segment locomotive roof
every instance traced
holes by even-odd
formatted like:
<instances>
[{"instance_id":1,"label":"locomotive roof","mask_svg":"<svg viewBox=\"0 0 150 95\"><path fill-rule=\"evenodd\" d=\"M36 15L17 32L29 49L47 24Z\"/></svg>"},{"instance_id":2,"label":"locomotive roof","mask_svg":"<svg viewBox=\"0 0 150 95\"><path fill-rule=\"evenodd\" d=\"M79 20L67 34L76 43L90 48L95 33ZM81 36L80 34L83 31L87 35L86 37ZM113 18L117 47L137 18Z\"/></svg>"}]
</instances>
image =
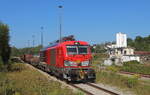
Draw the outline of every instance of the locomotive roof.
<instances>
[{"instance_id":1,"label":"locomotive roof","mask_svg":"<svg viewBox=\"0 0 150 95\"><path fill-rule=\"evenodd\" d=\"M68 44L73 45L74 45L75 42L78 42L83 45L88 45L88 43L84 41L64 41L66 42L58 43L52 43L49 45L41 49L40 51L44 51L49 48L54 47L60 45L68 45L66 44L70 45Z\"/></svg>"},{"instance_id":2,"label":"locomotive roof","mask_svg":"<svg viewBox=\"0 0 150 95\"><path fill-rule=\"evenodd\" d=\"M58 45L60 43L54 43L52 44L51 44L41 49L40 51L44 51L48 48L53 47Z\"/></svg>"}]
</instances>

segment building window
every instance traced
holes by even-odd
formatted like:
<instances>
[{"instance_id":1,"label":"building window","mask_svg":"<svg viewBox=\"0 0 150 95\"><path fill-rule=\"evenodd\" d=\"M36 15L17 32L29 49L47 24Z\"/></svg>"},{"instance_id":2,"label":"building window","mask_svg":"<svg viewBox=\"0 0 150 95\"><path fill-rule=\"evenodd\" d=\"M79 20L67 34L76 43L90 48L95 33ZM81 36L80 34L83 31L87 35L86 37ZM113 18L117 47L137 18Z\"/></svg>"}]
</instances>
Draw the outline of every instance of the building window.
<instances>
[{"instance_id":1,"label":"building window","mask_svg":"<svg viewBox=\"0 0 150 95\"><path fill-rule=\"evenodd\" d=\"M126 49L124 52L125 56L127 53Z\"/></svg>"}]
</instances>

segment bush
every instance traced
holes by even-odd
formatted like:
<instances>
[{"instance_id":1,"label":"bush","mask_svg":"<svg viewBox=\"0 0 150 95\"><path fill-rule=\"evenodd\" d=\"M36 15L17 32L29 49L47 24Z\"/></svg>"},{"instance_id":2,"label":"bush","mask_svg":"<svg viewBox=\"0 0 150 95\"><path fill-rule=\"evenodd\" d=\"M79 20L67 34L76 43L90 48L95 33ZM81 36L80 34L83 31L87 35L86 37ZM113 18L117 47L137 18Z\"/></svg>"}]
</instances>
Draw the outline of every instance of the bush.
<instances>
[{"instance_id":1,"label":"bush","mask_svg":"<svg viewBox=\"0 0 150 95\"><path fill-rule=\"evenodd\" d=\"M22 71L26 69L25 65L21 64L14 63L16 64L12 64L10 68L10 71L13 72L18 72Z\"/></svg>"},{"instance_id":2,"label":"bush","mask_svg":"<svg viewBox=\"0 0 150 95\"><path fill-rule=\"evenodd\" d=\"M120 69L123 71L131 72L143 74L150 74L150 66L148 66L141 64L140 63L135 61L130 61L132 62L128 62L124 63L122 68Z\"/></svg>"},{"instance_id":3,"label":"bush","mask_svg":"<svg viewBox=\"0 0 150 95\"><path fill-rule=\"evenodd\" d=\"M0 64L0 72L7 72L8 70L6 65Z\"/></svg>"},{"instance_id":4,"label":"bush","mask_svg":"<svg viewBox=\"0 0 150 95\"><path fill-rule=\"evenodd\" d=\"M137 85L138 81L138 78L136 77L130 77L132 78L127 78L126 83L127 87L132 88Z\"/></svg>"},{"instance_id":5,"label":"bush","mask_svg":"<svg viewBox=\"0 0 150 95\"><path fill-rule=\"evenodd\" d=\"M128 62L124 62L123 64L124 66L128 66L132 64L133 65L141 64L137 61L130 61Z\"/></svg>"},{"instance_id":6,"label":"bush","mask_svg":"<svg viewBox=\"0 0 150 95\"><path fill-rule=\"evenodd\" d=\"M31 68L27 67L23 64L12 64L13 70L16 70L17 72L0 72L0 95L83 95L81 94L76 94L70 89L61 85L61 83L59 83L56 81L50 80L42 74L35 70ZM18 72L18 68L19 70L20 68L21 72Z\"/></svg>"},{"instance_id":7,"label":"bush","mask_svg":"<svg viewBox=\"0 0 150 95\"><path fill-rule=\"evenodd\" d=\"M14 63L10 63L7 65L0 64L0 72L20 72L26 69L26 67L22 64Z\"/></svg>"},{"instance_id":8,"label":"bush","mask_svg":"<svg viewBox=\"0 0 150 95\"><path fill-rule=\"evenodd\" d=\"M100 82L110 84L117 86L130 88L135 87L138 83L138 77L137 76L129 77L124 77L115 73L103 72L104 71L97 73L97 81Z\"/></svg>"},{"instance_id":9,"label":"bush","mask_svg":"<svg viewBox=\"0 0 150 95\"><path fill-rule=\"evenodd\" d=\"M97 73L97 77L96 75L97 79L96 80L97 82L109 84L121 87L122 88L126 87L127 88L132 88L137 86L139 82L138 79L139 77L136 75L132 77L126 77L119 75L115 73L103 72L104 71Z\"/></svg>"},{"instance_id":10,"label":"bush","mask_svg":"<svg viewBox=\"0 0 150 95\"><path fill-rule=\"evenodd\" d=\"M103 53L95 53L97 54L93 54L93 60L97 60L103 58L107 58L109 56L107 54Z\"/></svg>"},{"instance_id":11,"label":"bush","mask_svg":"<svg viewBox=\"0 0 150 95\"><path fill-rule=\"evenodd\" d=\"M109 66L105 69L113 73L115 73L119 71L119 69L114 66Z\"/></svg>"},{"instance_id":12,"label":"bush","mask_svg":"<svg viewBox=\"0 0 150 95\"><path fill-rule=\"evenodd\" d=\"M123 88L126 92L126 90L133 91L133 93L135 93L137 95L149 95L150 87L150 85L145 82L138 80L140 76L137 74L133 75L135 76L129 77L123 76L116 73L112 73L104 71L100 71L102 72L97 72L96 75L96 82L110 85L111 86L115 86L115 87L117 86L119 88Z\"/></svg>"}]
</instances>

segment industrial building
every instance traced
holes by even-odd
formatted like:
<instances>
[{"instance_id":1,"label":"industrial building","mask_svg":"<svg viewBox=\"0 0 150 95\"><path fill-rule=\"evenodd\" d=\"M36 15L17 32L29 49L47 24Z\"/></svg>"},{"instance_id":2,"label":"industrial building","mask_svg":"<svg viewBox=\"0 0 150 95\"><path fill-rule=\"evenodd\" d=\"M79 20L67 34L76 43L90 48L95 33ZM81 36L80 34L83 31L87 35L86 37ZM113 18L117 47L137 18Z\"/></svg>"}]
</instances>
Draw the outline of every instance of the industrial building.
<instances>
[{"instance_id":1,"label":"industrial building","mask_svg":"<svg viewBox=\"0 0 150 95\"><path fill-rule=\"evenodd\" d=\"M105 65L109 65L114 64L112 63L119 64L125 62L136 60L136 61L140 62L140 58L139 56L134 54L134 48L128 47L127 44L127 35L123 33L120 32L116 34L116 44L107 45L106 48L109 55L109 58L106 60L104 62Z\"/></svg>"}]
</instances>

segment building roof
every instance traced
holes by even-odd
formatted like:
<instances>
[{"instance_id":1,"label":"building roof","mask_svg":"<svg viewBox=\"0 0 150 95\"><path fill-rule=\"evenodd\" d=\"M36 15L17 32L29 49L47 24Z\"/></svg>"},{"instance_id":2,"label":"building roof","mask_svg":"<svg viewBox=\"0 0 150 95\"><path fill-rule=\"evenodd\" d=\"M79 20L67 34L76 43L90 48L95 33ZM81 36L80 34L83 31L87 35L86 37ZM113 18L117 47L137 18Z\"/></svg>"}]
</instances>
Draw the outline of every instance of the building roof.
<instances>
[{"instance_id":1,"label":"building roof","mask_svg":"<svg viewBox=\"0 0 150 95\"><path fill-rule=\"evenodd\" d=\"M150 55L150 51L135 51L135 53L134 51L135 55Z\"/></svg>"}]
</instances>

